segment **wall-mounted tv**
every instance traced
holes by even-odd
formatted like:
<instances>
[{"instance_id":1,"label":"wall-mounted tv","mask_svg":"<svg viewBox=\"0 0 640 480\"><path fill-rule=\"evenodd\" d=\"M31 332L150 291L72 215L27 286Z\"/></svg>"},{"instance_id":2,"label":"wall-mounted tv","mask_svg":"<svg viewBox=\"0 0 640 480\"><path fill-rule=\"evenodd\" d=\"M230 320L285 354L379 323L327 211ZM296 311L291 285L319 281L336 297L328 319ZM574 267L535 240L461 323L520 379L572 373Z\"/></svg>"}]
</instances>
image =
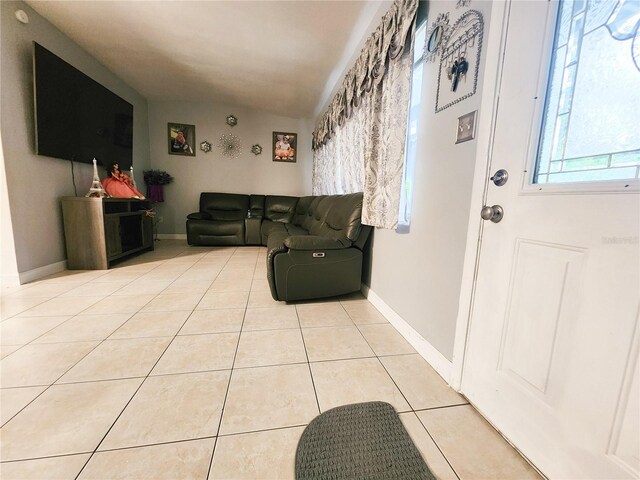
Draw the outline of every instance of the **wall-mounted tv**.
<instances>
[{"instance_id":1,"label":"wall-mounted tv","mask_svg":"<svg viewBox=\"0 0 640 480\"><path fill-rule=\"evenodd\" d=\"M92 163L94 156L103 166L118 161L121 170L128 169L132 163L133 129L133 106L123 99L34 41L34 81L36 153L45 156L87 163Z\"/></svg>"}]
</instances>

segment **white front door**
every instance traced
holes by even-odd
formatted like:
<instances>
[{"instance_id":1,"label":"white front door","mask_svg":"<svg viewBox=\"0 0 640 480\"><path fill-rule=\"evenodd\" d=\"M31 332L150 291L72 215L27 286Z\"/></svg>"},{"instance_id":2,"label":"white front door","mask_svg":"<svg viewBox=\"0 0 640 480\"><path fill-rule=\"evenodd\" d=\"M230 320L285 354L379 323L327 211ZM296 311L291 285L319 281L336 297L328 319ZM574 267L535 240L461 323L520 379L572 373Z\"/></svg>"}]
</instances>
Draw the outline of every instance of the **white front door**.
<instances>
[{"instance_id":1,"label":"white front door","mask_svg":"<svg viewBox=\"0 0 640 480\"><path fill-rule=\"evenodd\" d=\"M566 2L573 11L563 22L564 47L558 49L559 64L553 89L562 88L563 94L547 93L547 82L559 3L544 1L512 1L505 10L505 47L490 155L491 172L507 169L510 179L501 187L488 180L485 206L501 205L505 215L498 224L487 220L483 225L474 297L462 378L462 391L487 418L549 478L638 478L640 474L639 333L640 205L637 176L640 165L640 88L623 91L626 104L616 103L611 89L640 82L640 71L634 61L640 60L640 33L636 22L634 45L633 11L618 12L617 23L621 31L627 28L627 41L615 29L617 0ZM618 55L628 51L628 59L597 51L612 39ZM550 133L543 146L538 143L543 115ZM534 181L535 159L539 153L544 164ZM640 10L640 2L632 0L623 8ZM606 142L621 144L622 154L614 144L605 152ZM606 89L597 84L604 79L612 80ZM622 178L627 180L581 181L576 180Z\"/></svg>"}]
</instances>

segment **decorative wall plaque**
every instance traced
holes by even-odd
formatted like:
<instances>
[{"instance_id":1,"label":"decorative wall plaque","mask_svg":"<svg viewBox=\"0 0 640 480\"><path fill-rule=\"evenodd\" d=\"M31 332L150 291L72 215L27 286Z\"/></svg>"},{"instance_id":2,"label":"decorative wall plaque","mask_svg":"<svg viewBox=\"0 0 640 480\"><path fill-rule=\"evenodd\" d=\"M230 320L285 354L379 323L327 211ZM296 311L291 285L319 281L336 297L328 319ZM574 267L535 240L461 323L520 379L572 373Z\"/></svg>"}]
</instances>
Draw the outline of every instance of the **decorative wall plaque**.
<instances>
[{"instance_id":1,"label":"decorative wall plaque","mask_svg":"<svg viewBox=\"0 0 640 480\"><path fill-rule=\"evenodd\" d=\"M200 145L200 150L206 153L210 152L212 149L212 144L205 140L206 141L201 142Z\"/></svg>"},{"instance_id":2,"label":"decorative wall plaque","mask_svg":"<svg viewBox=\"0 0 640 480\"><path fill-rule=\"evenodd\" d=\"M454 24L443 40L438 77L435 111L437 113L471 96L476 93L483 38L484 24L482 14L475 10L468 10Z\"/></svg>"},{"instance_id":3,"label":"decorative wall plaque","mask_svg":"<svg viewBox=\"0 0 640 480\"><path fill-rule=\"evenodd\" d=\"M256 155L256 156L261 154L263 149L259 144L254 144L256 145L253 145L251 150L254 155Z\"/></svg>"},{"instance_id":4,"label":"decorative wall plaque","mask_svg":"<svg viewBox=\"0 0 640 480\"><path fill-rule=\"evenodd\" d=\"M218 145L221 149L223 155L233 158L237 158L241 151L241 146L240 141L238 137L232 134L223 134L220 138Z\"/></svg>"}]
</instances>

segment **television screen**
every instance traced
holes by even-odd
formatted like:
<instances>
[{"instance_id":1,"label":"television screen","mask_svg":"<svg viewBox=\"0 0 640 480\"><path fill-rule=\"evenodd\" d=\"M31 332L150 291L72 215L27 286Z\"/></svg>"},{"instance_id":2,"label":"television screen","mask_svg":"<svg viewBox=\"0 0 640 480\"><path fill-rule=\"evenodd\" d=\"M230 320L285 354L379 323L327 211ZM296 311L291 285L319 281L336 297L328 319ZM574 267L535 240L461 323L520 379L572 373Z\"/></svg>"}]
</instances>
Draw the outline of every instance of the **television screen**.
<instances>
[{"instance_id":1,"label":"television screen","mask_svg":"<svg viewBox=\"0 0 640 480\"><path fill-rule=\"evenodd\" d=\"M133 127L133 106L129 103L34 41L34 85L36 136L36 153L40 155L87 163L91 163L94 157L103 165L119 162L121 170L128 169L132 163Z\"/></svg>"}]
</instances>

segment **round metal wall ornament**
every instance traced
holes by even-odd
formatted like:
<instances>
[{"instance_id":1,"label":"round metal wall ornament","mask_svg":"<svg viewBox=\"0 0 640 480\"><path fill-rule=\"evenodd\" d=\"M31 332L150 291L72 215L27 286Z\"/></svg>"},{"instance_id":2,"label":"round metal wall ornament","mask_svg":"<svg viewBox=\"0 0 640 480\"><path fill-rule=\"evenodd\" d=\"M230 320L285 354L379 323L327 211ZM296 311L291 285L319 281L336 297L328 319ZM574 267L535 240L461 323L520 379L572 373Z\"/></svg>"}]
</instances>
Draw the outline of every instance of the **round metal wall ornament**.
<instances>
[{"instance_id":1,"label":"round metal wall ornament","mask_svg":"<svg viewBox=\"0 0 640 480\"><path fill-rule=\"evenodd\" d=\"M200 150L206 153L210 152L212 149L212 144L205 140L206 141L201 142L200 145Z\"/></svg>"},{"instance_id":2,"label":"round metal wall ornament","mask_svg":"<svg viewBox=\"0 0 640 480\"><path fill-rule=\"evenodd\" d=\"M222 151L222 155L233 158L237 158L241 151L241 146L240 141L238 137L232 134L223 134L220 138L218 145Z\"/></svg>"},{"instance_id":3,"label":"round metal wall ornament","mask_svg":"<svg viewBox=\"0 0 640 480\"><path fill-rule=\"evenodd\" d=\"M261 154L263 149L262 148L259 144L256 144L252 146L251 150L254 155L256 155L256 156Z\"/></svg>"},{"instance_id":4,"label":"round metal wall ornament","mask_svg":"<svg viewBox=\"0 0 640 480\"><path fill-rule=\"evenodd\" d=\"M440 13L432 24L427 33L423 56L424 62L431 62L435 61L436 57L441 54L445 38L448 36L450 28L449 21L449 12L445 13Z\"/></svg>"},{"instance_id":5,"label":"round metal wall ornament","mask_svg":"<svg viewBox=\"0 0 640 480\"><path fill-rule=\"evenodd\" d=\"M427 52L431 53L435 52L440 43L442 39L444 29L442 25L438 25L433 31L429 37L427 44Z\"/></svg>"},{"instance_id":6,"label":"round metal wall ornament","mask_svg":"<svg viewBox=\"0 0 640 480\"><path fill-rule=\"evenodd\" d=\"M226 121L227 124L232 127L236 126L238 121L236 116L232 115L232 114L227 116Z\"/></svg>"}]
</instances>

